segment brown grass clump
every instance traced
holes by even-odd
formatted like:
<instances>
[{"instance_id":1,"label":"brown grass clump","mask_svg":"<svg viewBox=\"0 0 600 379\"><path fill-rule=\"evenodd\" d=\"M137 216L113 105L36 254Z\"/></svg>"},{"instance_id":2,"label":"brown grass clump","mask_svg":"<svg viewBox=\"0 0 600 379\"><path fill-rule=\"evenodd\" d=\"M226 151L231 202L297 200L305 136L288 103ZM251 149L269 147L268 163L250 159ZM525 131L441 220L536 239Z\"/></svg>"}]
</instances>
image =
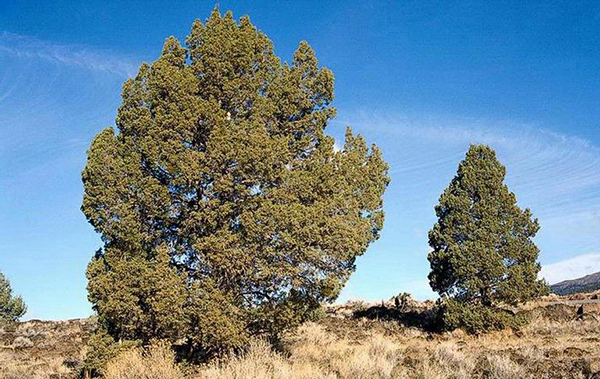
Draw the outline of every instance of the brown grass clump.
<instances>
[{"instance_id":1,"label":"brown grass clump","mask_svg":"<svg viewBox=\"0 0 600 379\"><path fill-rule=\"evenodd\" d=\"M484 370L487 378L524 378L527 372L525 367L521 366L515 362L511 360L508 356L496 355L490 355L486 357L484 365Z\"/></svg>"},{"instance_id":2,"label":"brown grass clump","mask_svg":"<svg viewBox=\"0 0 600 379\"><path fill-rule=\"evenodd\" d=\"M303 326L294 337L289 340L285 353L272 352L268 344L261 342L253 344L247 353L216 364L210 365L198 373L198 379L393 379L413 378L432 379L467 379L479 374L479 354L470 350L462 350L451 342L432 342L422 338L414 340L409 337L403 340L381 334L374 334L361 342L337 337L327 331L320 325L310 323ZM486 373L492 377L510 377L524 372L520 365L506 357L491 356L484 362Z\"/></svg>"},{"instance_id":3,"label":"brown grass clump","mask_svg":"<svg viewBox=\"0 0 600 379\"><path fill-rule=\"evenodd\" d=\"M199 373L199 378L204 379L317 379L358 378L362 379L391 378L400 361L402 346L388 338L381 335L375 335L362 344L356 344L346 339L340 339L327 332L320 326L312 322L301 327L295 337L290 340L285 353L274 352L268 344L262 341L254 342L246 353L232 358L224 362L210 365Z\"/></svg>"},{"instance_id":4,"label":"brown grass clump","mask_svg":"<svg viewBox=\"0 0 600 379\"><path fill-rule=\"evenodd\" d=\"M57 321L45 321L33 320L24 322L0 323L0 379L70 379L75 377L79 371L79 365L83 358L87 336L94 326L93 320L83 319L81 320Z\"/></svg>"},{"instance_id":5,"label":"brown grass clump","mask_svg":"<svg viewBox=\"0 0 600 379\"><path fill-rule=\"evenodd\" d=\"M421 328L403 325L402 320L355 317L351 303L315 323L306 323L292 334L286 336L276 350L263 340L253 341L244 352L198 367L187 366L182 367L175 363L173 352L165 346L157 345L147 350L132 350L124 353L110 363L106 372L106 379L417 379L568 378L600 378L600 305L586 303L583 320L576 319L577 305L566 303L540 302L536 307L527 308L529 323L518 330L507 330L473 335L457 330L445 333L427 332ZM18 323L0 330L0 379L75 379L80 369L89 328L85 320L64 322L36 322ZM369 309L365 303L358 303L359 310Z\"/></svg>"},{"instance_id":6,"label":"brown grass clump","mask_svg":"<svg viewBox=\"0 0 600 379\"><path fill-rule=\"evenodd\" d=\"M171 348L165 344L158 344L145 349L137 348L126 351L107 364L104 376L105 379L183 379L184 375L181 369L175 362L175 355Z\"/></svg>"},{"instance_id":7,"label":"brown grass clump","mask_svg":"<svg viewBox=\"0 0 600 379\"><path fill-rule=\"evenodd\" d=\"M476 366L475 357L462 351L456 346L450 343L443 343L434 348L429 358L424 360L417 371L420 371L420 376L427 378L444 378L467 379L471 378Z\"/></svg>"},{"instance_id":8,"label":"brown grass clump","mask_svg":"<svg viewBox=\"0 0 600 379\"><path fill-rule=\"evenodd\" d=\"M57 379L70 378L71 370L64 365L62 359L56 358L39 358L23 361L15 360L13 354L5 352L0 352L0 379Z\"/></svg>"},{"instance_id":9,"label":"brown grass clump","mask_svg":"<svg viewBox=\"0 0 600 379\"><path fill-rule=\"evenodd\" d=\"M246 353L206 366L197 372L193 379L427 379L514 378L590 378L600 374L600 339L597 332L600 328L600 322L591 317L583 321L556 321L538 317L521 330L515 331L507 330L474 336L458 331L442 334L428 333L412 328L399 328L390 321L348 319L336 316L316 323L305 324L293 335L286 338L281 352L274 352L265 342L255 342Z\"/></svg>"},{"instance_id":10,"label":"brown grass clump","mask_svg":"<svg viewBox=\"0 0 600 379\"><path fill-rule=\"evenodd\" d=\"M335 377L328 376L315 364L308 362L298 362L286 359L282 354L273 351L268 343L259 340L251 343L248 349L244 354L233 357L225 362L215 363L210 365L200 372L199 378L206 379L246 379L250 378L255 379L335 379Z\"/></svg>"}]
</instances>

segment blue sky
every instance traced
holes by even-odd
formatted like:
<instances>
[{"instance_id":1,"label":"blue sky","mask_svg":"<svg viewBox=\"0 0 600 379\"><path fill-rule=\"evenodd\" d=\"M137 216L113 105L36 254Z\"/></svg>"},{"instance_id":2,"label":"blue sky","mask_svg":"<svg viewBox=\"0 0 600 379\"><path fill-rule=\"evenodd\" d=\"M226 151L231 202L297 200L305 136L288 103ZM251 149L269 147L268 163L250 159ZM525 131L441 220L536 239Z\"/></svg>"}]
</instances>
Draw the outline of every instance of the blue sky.
<instances>
[{"instance_id":1,"label":"blue sky","mask_svg":"<svg viewBox=\"0 0 600 379\"><path fill-rule=\"evenodd\" d=\"M507 167L507 181L522 206L529 206L543 227L536 238L545 277L551 282L600 271L600 21L600 3L580 1L461 2L457 1L236 2L220 1L221 10L233 9L236 18L248 13L254 23L274 41L276 53L288 61L301 39L311 43L321 63L335 72L337 117L327 131L340 140L347 124L381 147L391 169L392 181L385 196L386 224L381 238L357 261L357 268L340 297L378 300L407 290L422 299L434 297L427 285L427 232L435 220L433 206L455 172L470 143L488 143ZM29 305L28 318L59 319L88 316L92 310L86 299L84 270L90 258L101 242L79 210L83 193L80 177L91 138L103 128L113 124L123 81L135 73L140 63L156 59L165 37L173 35L183 40L195 18L205 19L215 3L200 1L159 2L153 1L85 1L55 1L0 1L0 270L11 279L15 292L22 294Z\"/></svg>"}]
</instances>

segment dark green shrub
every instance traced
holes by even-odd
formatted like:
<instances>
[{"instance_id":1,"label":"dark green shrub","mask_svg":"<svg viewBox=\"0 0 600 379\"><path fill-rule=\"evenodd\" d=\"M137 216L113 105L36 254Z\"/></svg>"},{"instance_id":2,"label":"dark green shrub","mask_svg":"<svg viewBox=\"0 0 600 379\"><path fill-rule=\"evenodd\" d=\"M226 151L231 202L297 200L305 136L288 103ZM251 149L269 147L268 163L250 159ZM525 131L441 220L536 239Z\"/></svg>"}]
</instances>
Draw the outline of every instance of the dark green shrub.
<instances>
[{"instance_id":1,"label":"dark green shrub","mask_svg":"<svg viewBox=\"0 0 600 379\"><path fill-rule=\"evenodd\" d=\"M88 341L88 348L82 370L82 377L87 378L101 376L105 367L107 362L114 358L123 351L139 346L139 341L126 341L116 342L103 328L99 328L91 335Z\"/></svg>"},{"instance_id":2,"label":"dark green shrub","mask_svg":"<svg viewBox=\"0 0 600 379\"><path fill-rule=\"evenodd\" d=\"M469 333L476 333L500 330L507 328L517 328L523 324L524 318L504 309L476 304L468 304L452 299L447 299L440 307L440 319L442 330L450 331L456 329L461 329Z\"/></svg>"}]
</instances>

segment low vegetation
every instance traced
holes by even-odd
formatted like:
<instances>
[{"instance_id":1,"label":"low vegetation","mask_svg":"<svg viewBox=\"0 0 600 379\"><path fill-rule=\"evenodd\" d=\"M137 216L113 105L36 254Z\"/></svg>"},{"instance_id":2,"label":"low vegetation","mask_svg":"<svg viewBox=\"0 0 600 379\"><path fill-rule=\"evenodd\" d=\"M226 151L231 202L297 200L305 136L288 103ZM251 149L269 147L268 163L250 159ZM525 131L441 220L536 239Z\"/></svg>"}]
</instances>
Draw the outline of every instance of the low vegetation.
<instances>
[{"instance_id":1,"label":"low vegetation","mask_svg":"<svg viewBox=\"0 0 600 379\"><path fill-rule=\"evenodd\" d=\"M330 315L318 323L307 323L284 339L279 349L273 349L269 343L259 340L252 342L245 352L209 364L187 375L196 379L377 379L405 378L410 379L527 378L590 378L600 373L600 348L595 330L600 324L592 315L600 313L600 306L589 314L589 320L572 321L576 313L574 307L565 306L559 309L547 310L543 307L529 312L530 321L521 329L492 332L476 336L457 331L450 333L431 334L416 328L406 328L393 321L338 318ZM186 372L182 367L176 376L157 377L161 379L178 378ZM144 376L133 376L126 379L146 378ZM570 317L571 321L558 321Z\"/></svg>"},{"instance_id":2,"label":"low vegetation","mask_svg":"<svg viewBox=\"0 0 600 379\"><path fill-rule=\"evenodd\" d=\"M181 367L175 361L175 355L169 344L163 343L159 343L150 346L145 349L139 348L130 349L121 353L107 364L104 374L105 379L184 379L185 376Z\"/></svg>"},{"instance_id":3,"label":"low vegetation","mask_svg":"<svg viewBox=\"0 0 600 379\"><path fill-rule=\"evenodd\" d=\"M434 303L411 301L399 312L392 301L383 305L357 302L327 307L322 318L314 322L307 322L294 332L287 333L275 347L269 342L260 339L252 340L245 349L200 366L178 363L174 352L168 344L157 342L146 348L135 347L124 350L106 365L105 378L110 379L370 379L404 378L409 379L514 378L596 378L600 373L600 344L597 336L600 325L600 304L587 304L582 319L577 314L578 305L569 304L569 299L553 296L521 306L518 311L527 321L518 328L472 335L459 330L451 332L432 332L411 325L411 314L425 314ZM67 322L29 322L13 324L11 328L0 329L0 379L75 379L81 370L86 343L94 324L94 320L76 320Z\"/></svg>"},{"instance_id":4,"label":"low vegetation","mask_svg":"<svg viewBox=\"0 0 600 379\"><path fill-rule=\"evenodd\" d=\"M76 319L65 321L44 321L34 320L23 322L10 322L0 323L0 379L68 379L75 378L81 371L83 360L87 351L87 342L96 326L95 319Z\"/></svg>"}]
</instances>

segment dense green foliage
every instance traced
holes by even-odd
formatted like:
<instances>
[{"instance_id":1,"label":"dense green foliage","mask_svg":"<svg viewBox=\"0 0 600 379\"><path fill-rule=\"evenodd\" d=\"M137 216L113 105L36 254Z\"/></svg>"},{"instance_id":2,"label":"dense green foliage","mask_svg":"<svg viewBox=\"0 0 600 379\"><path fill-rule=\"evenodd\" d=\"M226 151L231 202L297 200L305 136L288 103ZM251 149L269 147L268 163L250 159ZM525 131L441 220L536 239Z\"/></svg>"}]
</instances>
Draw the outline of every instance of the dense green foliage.
<instances>
[{"instance_id":1,"label":"dense green foliage","mask_svg":"<svg viewBox=\"0 0 600 379\"><path fill-rule=\"evenodd\" d=\"M429 243L433 250L428 257L431 267L429 278L431 287L443 297L453 298L444 313L449 325L460 326L468 322L467 329L485 329L505 323L491 315L493 308L503 304L514 305L534 298L547 291L546 283L536 278L541 267L537 261L539 251L532 239L539 229L537 219L533 220L529 209L522 210L517 205L515 196L504 183L505 169L497 159L495 153L489 146L472 144L464 160L460 163L457 174L443 193L435 209L438 221L429 233Z\"/></svg>"},{"instance_id":2,"label":"dense green foliage","mask_svg":"<svg viewBox=\"0 0 600 379\"><path fill-rule=\"evenodd\" d=\"M507 328L517 328L524 324L525 319L521 316L500 308L482 305L474 303L466 303L453 299L446 299L437 310L438 315L436 327L440 330L450 331L459 328L473 334L496 330L501 330Z\"/></svg>"},{"instance_id":3,"label":"dense green foliage","mask_svg":"<svg viewBox=\"0 0 600 379\"><path fill-rule=\"evenodd\" d=\"M20 296L13 296L12 289L9 280L0 272L0 321L16 321L26 313L27 308L23 300Z\"/></svg>"},{"instance_id":4,"label":"dense green foliage","mask_svg":"<svg viewBox=\"0 0 600 379\"><path fill-rule=\"evenodd\" d=\"M107 362L117 357L120 353L138 346L139 345L138 341L126 341L117 343L111 335L101 326L90 337L88 341L88 347L81 373L81 377L85 378L102 376L105 370L105 366Z\"/></svg>"},{"instance_id":5,"label":"dense green foliage","mask_svg":"<svg viewBox=\"0 0 600 379\"><path fill-rule=\"evenodd\" d=\"M82 175L85 191L82 210L104 241L104 247L95 255L87 270L89 298L98 314L101 327L114 341L139 341L145 344L154 339L169 339L191 358L204 357L243 345L253 334L275 335L313 315L320 303L334 300L354 268L354 262L378 236L383 224L382 197L388 183L387 167L375 145L370 150L363 139L348 130L342 151L334 150L334 140L323 132L335 112L332 106L334 80L331 71L319 67L312 48L302 41L289 65L283 64L273 52L272 42L244 17L237 23L229 12L222 17L216 9L205 24L196 20L184 47L174 38L167 38L160 58L150 65L142 64L136 77L125 82L116 122L118 133L109 127L97 135L88 152L88 160Z\"/></svg>"}]
</instances>

